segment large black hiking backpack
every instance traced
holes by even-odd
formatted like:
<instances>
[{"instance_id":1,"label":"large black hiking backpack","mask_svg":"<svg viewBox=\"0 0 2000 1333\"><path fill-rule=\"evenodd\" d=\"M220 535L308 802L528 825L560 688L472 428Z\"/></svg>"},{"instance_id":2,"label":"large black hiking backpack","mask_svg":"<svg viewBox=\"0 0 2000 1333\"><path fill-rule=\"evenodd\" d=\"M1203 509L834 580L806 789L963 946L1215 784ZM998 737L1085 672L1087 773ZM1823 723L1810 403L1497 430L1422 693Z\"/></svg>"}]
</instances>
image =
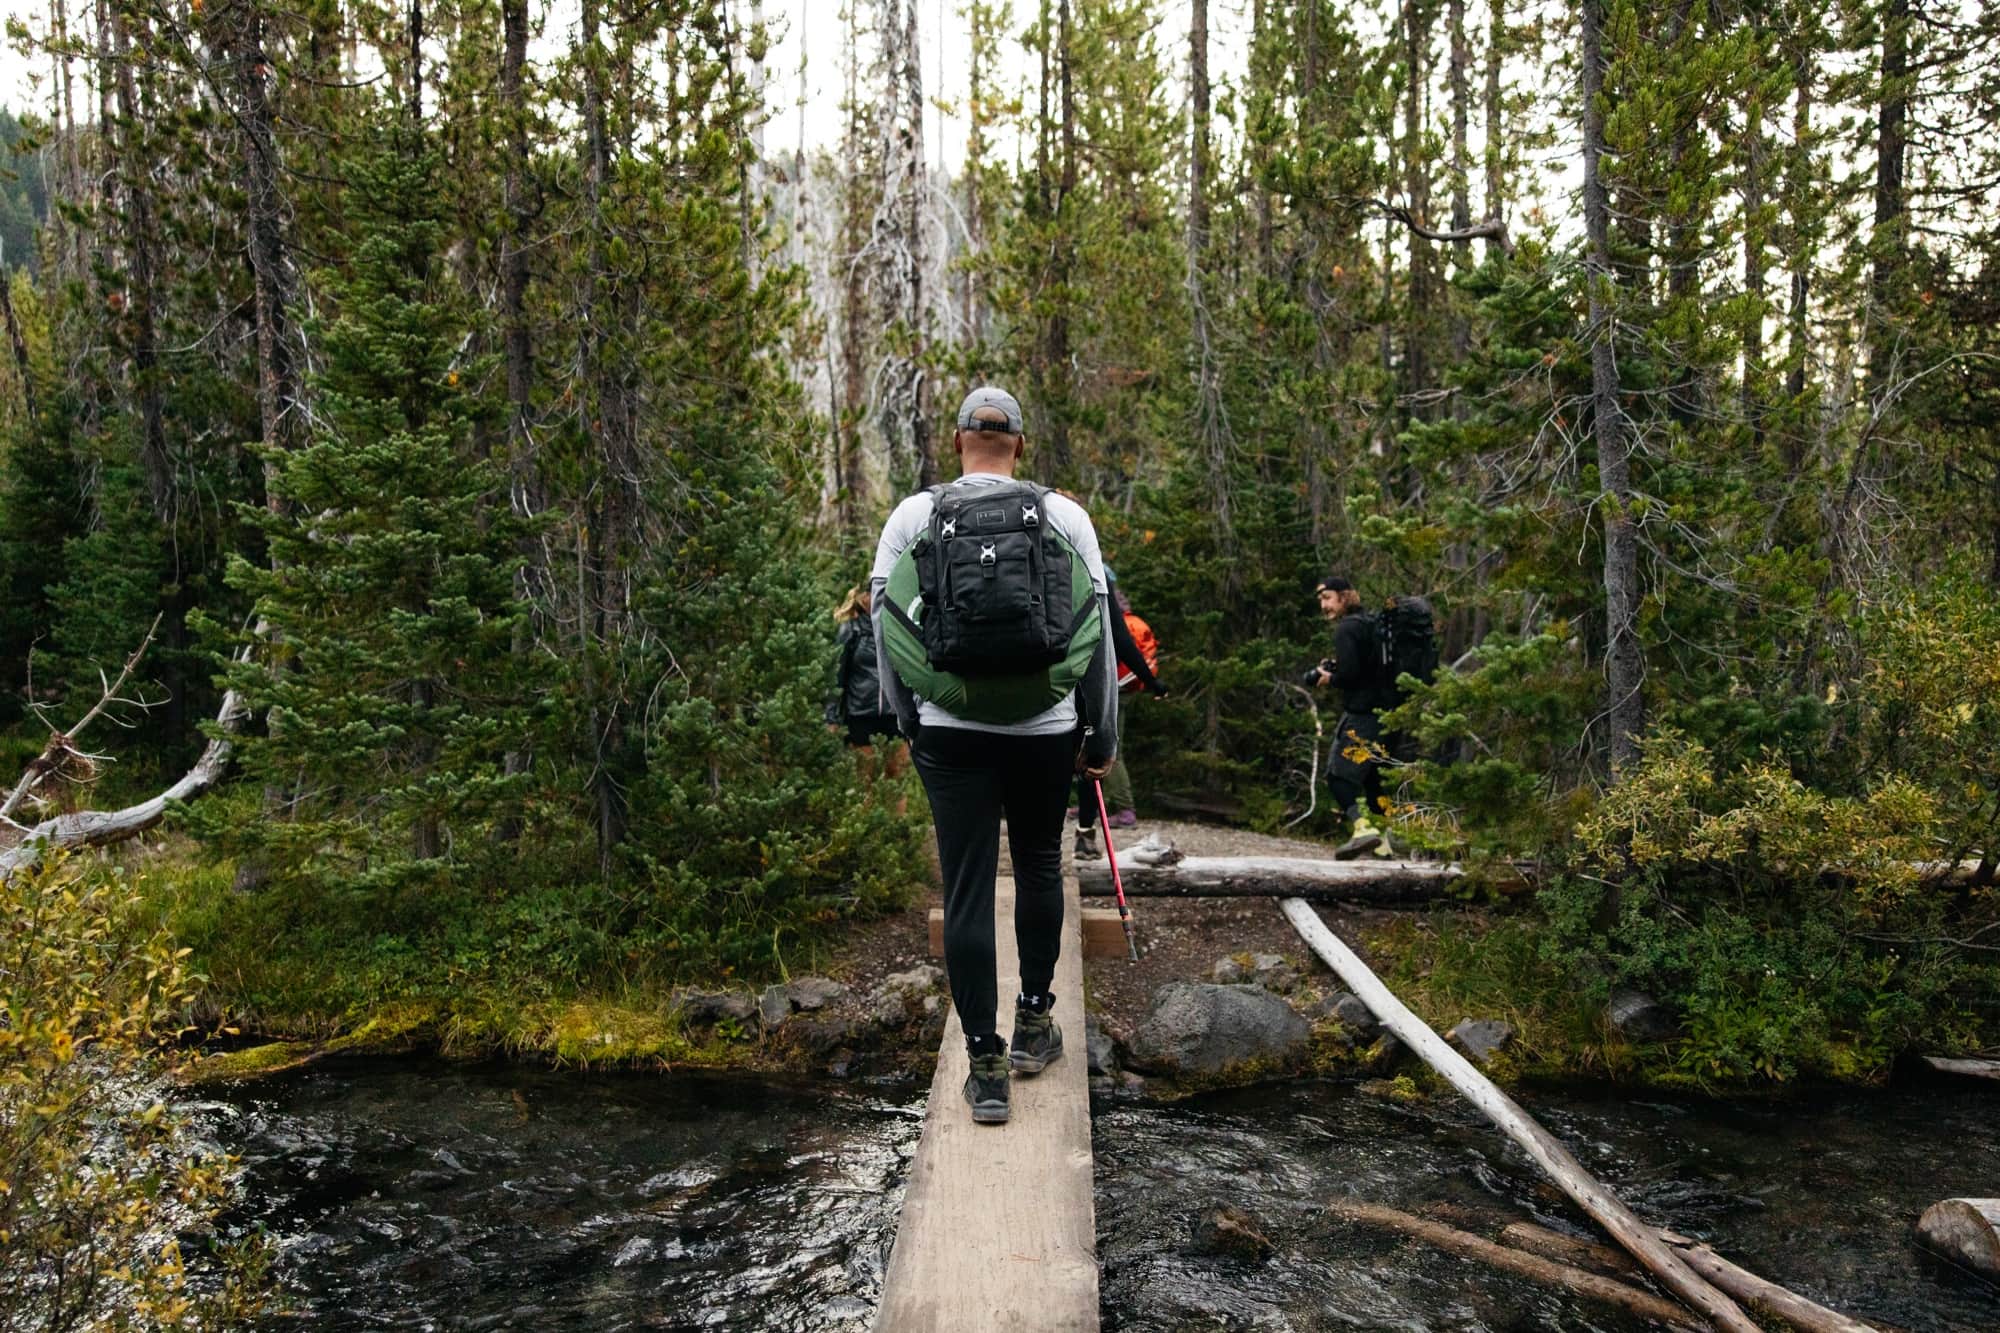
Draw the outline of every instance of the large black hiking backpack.
<instances>
[{"instance_id":1,"label":"large black hiking backpack","mask_svg":"<svg viewBox=\"0 0 2000 1333\"><path fill-rule=\"evenodd\" d=\"M929 529L899 555L887 578L883 648L896 675L920 697L967 721L1007 725L1034 717L1070 696L1084 676L1104 634L1096 593L1085 562L1047 519L1046 492L1028 483L933 489L934 511Z\"/></svg>"},{"instance_id":2,"label":"large black hiking backpack","mask_svg":"<svg viewBox=\"0 0 2000 1333\"><path fill-rule=\"evenodd\" d=\"M1038 671L1065 660L1074 628L1073 555L1047 519L1047 493L1031 483L1017 482L1002 485L934 487L932 522L913 552L922 604L921 639L932 668L967 676L1015 675Z\"/></svg>"},{"instance_id":3,"label":"large black hiking backpack","mask_svg":"<svg viewBox=\"0 0 2000 1333\"><path fill-rule=\"evenodd\" d=\"M1377 616L1378 635L1382 646L1383 662L1388 683L1394 685L1404 673L1428 683L1434 679L1441 661L1441 649L1436 630L1436 617L1431 604L1422 596L1406 595L1391 598Z\"/></svg>"}]
</instances>

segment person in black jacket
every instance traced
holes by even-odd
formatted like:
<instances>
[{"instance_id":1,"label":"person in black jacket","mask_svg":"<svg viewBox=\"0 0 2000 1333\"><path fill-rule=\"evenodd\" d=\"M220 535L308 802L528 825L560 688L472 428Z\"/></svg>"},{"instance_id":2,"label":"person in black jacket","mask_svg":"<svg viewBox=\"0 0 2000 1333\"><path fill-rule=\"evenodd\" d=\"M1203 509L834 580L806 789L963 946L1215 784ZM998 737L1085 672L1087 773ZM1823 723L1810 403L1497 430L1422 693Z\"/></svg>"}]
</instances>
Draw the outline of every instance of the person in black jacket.
<instances>
[{"instance_id":1,"label":"person in black jacket","mask_svg":"<svg viewBox=\"0 0 2000 1333\"><path fill-rule=\"evenodd\" d=\"M1341 690L1343 706L1328 767L1328 784L1334 800L1350 823L1350 837L1335 853L1336 859L1351 859L1371 850L1388 855L1383 833L1374 820L1382 807L1382 753L1400 748L1400 738L1386 736L1379 715L1402 702L1384 661L1383 647L1374 617L1364 612L1360 595L1346 578L1329 574L1315 587L1321 614L1333 623L1334 653L1312 673L1315 684Z\"/></svg>"},{"instance_id":2,"label":"person in black jacket","mask_svg":"<svg viewBox=\"0 0 2000 1333\"><path fill-rule=\"evenodd\" d=\"M878 660L871 619L871 597L868 588L856 586L836 611L838 660L836 684L825 709L827 724L845 733L846 744L870 753L878 737L894 745L889 760L890 777L902 772L907 752L897 743L901 735L895 714L885 703L881 687Z\"/></svg>"}]
</instances>

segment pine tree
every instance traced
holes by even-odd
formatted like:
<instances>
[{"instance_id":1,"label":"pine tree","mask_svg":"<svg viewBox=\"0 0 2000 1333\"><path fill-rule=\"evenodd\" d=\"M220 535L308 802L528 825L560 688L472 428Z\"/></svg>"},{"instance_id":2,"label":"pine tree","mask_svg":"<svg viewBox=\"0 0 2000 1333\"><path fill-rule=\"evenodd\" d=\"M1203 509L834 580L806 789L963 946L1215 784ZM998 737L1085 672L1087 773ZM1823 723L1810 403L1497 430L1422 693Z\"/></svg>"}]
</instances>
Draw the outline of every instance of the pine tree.
<instances>
[{"instance_id":1,"label":"pine tree","mask_svg":"<svg viewBox=\"0 0 2000 1333\"><path fill-rule=\"evenodd\" d=\"M442 879L479 852L480 829L512 813L525 779L505 772L505 755L534 729L540 686L510 649L524 609L514 594L521 526L507 504L504 472L471 450L471 425L488 407L468 391L489 369L457 360L466 325L461 296L445 269L436 150L405 120L373 129L348 183L357 232L348 271L323 275L325 299L338 313L315 329L326 359L314 387L321 415L310 438L294 451L266 450L278 510L258 516L272 557L269 568L238 557L229 580L254 598L256 615L279 650L232 663L225 674L252 709L270 709L269 734L242 741L243 776L284 793L281 818L255 813L225 829L224 848L261 850L275 875L334 885L387 887Z\"/></svg>"}]
</instances>

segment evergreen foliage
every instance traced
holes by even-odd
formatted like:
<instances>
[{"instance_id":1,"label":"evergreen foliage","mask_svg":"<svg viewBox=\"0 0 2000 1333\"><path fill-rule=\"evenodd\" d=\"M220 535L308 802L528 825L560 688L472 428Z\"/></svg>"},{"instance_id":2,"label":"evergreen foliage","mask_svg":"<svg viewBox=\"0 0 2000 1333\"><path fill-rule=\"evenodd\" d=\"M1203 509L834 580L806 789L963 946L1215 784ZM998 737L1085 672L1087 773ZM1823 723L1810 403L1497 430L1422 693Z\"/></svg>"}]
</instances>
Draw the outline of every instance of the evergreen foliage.
<instances>
[{"instance_id":1,"label":"evergreen foliage","mask_svg":"<svg viewBox=\"0 0 2000 1333\"><path fill-rule=\"evenodd\" d=\"M87 29L24 19L50 101L0 134L17 151L0 216L14 273L0 367L0 721L39 748L28 707L88 697L160 617L129 739L138 771L183 762L229 683L254 705L232 790L192 817L213 867L263 891L181 904L181 926L268 1005L307 975L346 1005L478 979L532 991L782 968L835 940L834 918L899 903L924 879L916 824L816 720L837 602L901 488L951 469L949 415L970 380L1008 383L1027 406L1030 472L1090 506L1121 584L1160 636L1171 699L1134 701L1125 735L1140 793L1224 806L1267 828L1301 817L1330 740L1292 681L1328 649L1312 581L1344 572L1371 601L1421 591L1441 609L1445 670L1398 714L1419 754L1394 772L1400 835L1477 858L1535 855L1583 869L1522 913L1555 929L1560 966L1715 1009L1694 1076L1874 1068L1897 1046L1992 1031L1970 1004L1991 889L1868 901L1767 851L1787 839L1868 874L1898 857L1992 859L1992 781L1977 743L1985 599L2000 578L1993 188L2000 159L1999 27L1904 0L1746 5L1597 0L1570 6L1251 4L1245 43L1209 40L1156 0L969 1L973 68L928 91L970 115L964 170L926 162L924 63L907 3L850 4L838 148L759 158L767 38L714 0L625 8L582 0L561 26L519 0L440 11L113 0ZM1757 836L1694 862L1629 854L1652 817ZM1881 939L1944 939L1890 963ZM1784 993L1756 998L1762 949Z\"/></svg>"},{"instance_id":2,"label":"evergreen foliage","mask_svg":"<svg viewBox=\"0 0 2000 1333\"><path fill-rule=\"evenodd\" d=\"M467 388L487 367L456 363L466 321L444 279L436 152L415 131L378 129L351 168L356 234L350 269L325 282L338 314L314 331L326 358L315 384L320 423L302 448L270 457L272 510L245 509L265 534L269 565L234 559L229 582L251 598L256 631L240 641L276 645L231 666L226 681L269 725L239 746L241 774L275 794L275 804L220 832L219 847L267 857L276 873L308 889L361 888L386 893L444 879L454 863L493 866L479 854L494 825L518 813L525 781L505 770L508 751L532 744L553 680L512 648L525 609L513 593L522 523L492 499L505 488L499 469L470 454L470 426L482 406Z\"/></svg>"}]
</instances>

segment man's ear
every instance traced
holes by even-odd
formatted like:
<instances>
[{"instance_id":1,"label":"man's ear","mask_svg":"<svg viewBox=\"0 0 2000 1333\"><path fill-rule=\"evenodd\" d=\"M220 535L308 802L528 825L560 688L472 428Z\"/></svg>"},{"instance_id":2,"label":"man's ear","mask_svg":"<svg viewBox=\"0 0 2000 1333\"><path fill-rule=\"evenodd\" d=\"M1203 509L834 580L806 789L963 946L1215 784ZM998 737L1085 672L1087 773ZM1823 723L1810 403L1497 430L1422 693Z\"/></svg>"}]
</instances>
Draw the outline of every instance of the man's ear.
<instances>
[{"instance_id":1,"label":"man's ear","mask_svg":"<svg viewBox=\"0 0 2000 1333\"><path fill-rule=\"evenodd\" d=\"M1017 434L1013 455L1014 461L1018 464L1024 455L1025 447L1025 434Z\"/></svg>"},{"instance_id":2,"label":"man's ear","mask_svg":"<svg viewBox=\"0 0 2000 1333\"><path fill-rule=\"evenodd\" d=\"M956 454L962 459L963 451L963 430L954 429L952 439L953 447Z\"/></svg>"}]
</instances>

